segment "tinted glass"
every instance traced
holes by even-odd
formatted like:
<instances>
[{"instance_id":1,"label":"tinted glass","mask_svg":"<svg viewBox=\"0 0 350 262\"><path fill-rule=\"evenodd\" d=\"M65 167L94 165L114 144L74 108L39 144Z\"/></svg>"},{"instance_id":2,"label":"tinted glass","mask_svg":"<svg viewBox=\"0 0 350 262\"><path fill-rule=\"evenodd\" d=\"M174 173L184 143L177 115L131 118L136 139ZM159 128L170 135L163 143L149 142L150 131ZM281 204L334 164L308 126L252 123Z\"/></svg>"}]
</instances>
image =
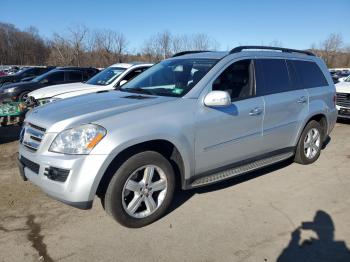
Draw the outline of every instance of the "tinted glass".
<instances>
[{"instance_id":1,"label":"tinted glass","mask_svg":"<svg viewBox=\"0 0 350 262\"><path fill-rule=\"evenodd\" d=\"M166 96L181 97L189 91L201 80L217 61L213 59L168 59L170 60L165 60L157 64L152 67L128 82L120 88L121 91Z\"/></svg>"},{"instance_id":2,"label":"tinted glass","mask_svg":"<svg viewBox=\"0 0 350 262\"><path fill-rule=\"evenodd\" d=\"M253 64L252 60L242 60L232 64L223 71L218 78L215 79L213 83L212 90L216 90L225 91L229 93L232 100L245 98L249 97L253 95L254 80L253 73Z\"/></svg>"},{"instance_id":3,"label":"tinted glass","mask_svg":"<svg viewBox=\"0 0 350 262\"><path fill-rule=\"evenodd\" d=\"M257 95L265 95L283 92L289 91L291 90L290 85L288 72L285 60L283 59L258 59L257 62L258 66L257 70L261 71L260 72L257 78L257 82L258 82L256 91Z\"/></svg>"},{"instance_id":4,"label":"tinted glass","mask_svg":"<svg viewBox=\"0 0 350 262\"><path fill-rule=\"evenodd\" d=\"M68 77L69 81L73 81L77 82L82 81L82 72L76 71L72 71L74 72L68 72Z\"/></svg>"},{"instance_id":5,"label":"tinted glass","mask_svg":"<svg viewBox=\"0 0 350 262\"><path fill-rule=\"evenodd\" d=\"M57 83L64 82L64 72L55 72L51 74L50 74L47 79L49 83Z\"/></svg>"},{"instance_id":6,"label":"tinted glass","mask_svg":"<svg viewBox=\"0 0 350 262\"><path fill-rule=\"evenodd\" d=\"M290 81L290 85L293 90L303 89L303 86L300 80L293 64L291 60L286 60L288 70Z\"/></svg>"},{"instance_id":7,"label":"tinted glass","mask_svg":"<svg viewBox=\"0 0 350 262\"><path fill-rule=\"evenodd\" d=\"M328 84L322 72L316 63L307 61L293 61L294 66L302 83L304 88L310 88L323 86L327 86Z\"/></svg>"},{"instance_id":8,"label":"tinted glass","mask_svg":"<svg viewBox=\"0 0 350 262\"><path fill-rule=\"evenodd\" d=\"M36 71L35 73L36 69L34 68L28 68L30 69L26 69L22 71L21 75L22 77L26 77L35 75Z\"/></svg>"}]
</instances>

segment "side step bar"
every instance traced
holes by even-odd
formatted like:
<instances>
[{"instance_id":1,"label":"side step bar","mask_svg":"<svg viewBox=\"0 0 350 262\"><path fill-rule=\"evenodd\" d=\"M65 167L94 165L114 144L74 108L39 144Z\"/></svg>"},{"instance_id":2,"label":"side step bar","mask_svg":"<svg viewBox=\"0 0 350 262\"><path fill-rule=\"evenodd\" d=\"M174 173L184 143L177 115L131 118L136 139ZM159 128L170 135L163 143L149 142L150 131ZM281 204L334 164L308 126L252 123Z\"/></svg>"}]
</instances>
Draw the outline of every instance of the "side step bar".
<instances>
[{"instance_id":1,"label":"side step bar","mask_svg":"<svg viewBox=\"0 0 350 262\"><path fill-rule=\"evenodd\" d=\"M289 158L295 154L292 152L287 152L280 154L269 157L259 160L254 161L250 163L239 166L222 171L209 175L199 178L193 181L191 185L192 188L203 186L221 181L230 178L247 173L266 166L280 162Z\"/></svg>"}]
</instances>

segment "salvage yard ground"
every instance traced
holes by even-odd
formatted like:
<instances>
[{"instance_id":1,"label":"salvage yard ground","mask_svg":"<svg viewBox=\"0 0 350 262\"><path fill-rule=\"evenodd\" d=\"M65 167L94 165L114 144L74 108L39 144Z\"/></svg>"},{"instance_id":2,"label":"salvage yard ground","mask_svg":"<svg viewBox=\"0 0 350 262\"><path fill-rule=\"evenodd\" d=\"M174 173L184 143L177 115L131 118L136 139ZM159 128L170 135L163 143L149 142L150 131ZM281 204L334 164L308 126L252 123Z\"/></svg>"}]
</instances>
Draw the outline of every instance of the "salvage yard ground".
<instances>
[{"instance_id":1,"label":"salvage yard ground","mask_svg":"<svg viewBox=\"0 0 350 262\"><path fill-rule=\"evenodd\" d=\"M97 198L94 203L93 210L83 211L69 207L48 197L33 185L20 179L14 160L18 145L17 136L20 128L12 127L0 128L0 261L202 261L276 261L279 257L282 262L291 254L298 255L297 261L310 261L309 257L310 253L318 262L339 255L346 255L350 247L350 121L337 123L330 142L322 152L319 160L312 165L304 166L287 162L238 178L216 185L191 191L179 192L170 213L160 220L144 228L138 229L129 229L122 227L105 214ZM312 222L303 224L305 229L298 230L303 222ZM315 239L300 244L311 237ZM321 235L322 240L314 240Z\"/></svg>"}]
</instances>

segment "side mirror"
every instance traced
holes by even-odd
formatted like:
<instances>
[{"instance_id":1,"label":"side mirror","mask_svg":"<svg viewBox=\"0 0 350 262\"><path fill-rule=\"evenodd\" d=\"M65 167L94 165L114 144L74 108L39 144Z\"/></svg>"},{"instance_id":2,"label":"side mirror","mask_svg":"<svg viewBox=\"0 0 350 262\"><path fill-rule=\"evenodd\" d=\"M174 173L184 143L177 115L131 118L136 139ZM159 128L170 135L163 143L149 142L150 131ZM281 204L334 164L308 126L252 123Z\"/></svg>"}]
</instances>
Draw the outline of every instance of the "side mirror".
<instances>
[{"instance_id":1,"label":"side mirror","mask_svg":"<svg viewBox=\"0 0 350 262\"><path fill-rule=\"evenodd\" d=\"M206 95L204 99L204 104L209 107L223 107L231 105L231 100L230 95L228 92L224 91L212 91Z\"/></svg>"},{"instance_id":2,"label":"side mirror","mask_svg":"<svg viewBox=\"0 0 350 262\"><path fill-rule=\"evenodd\" d=\"M119 86L121 86L128 82L127 80L121 80L119 84Z\"/></svg>"}]
</instances>

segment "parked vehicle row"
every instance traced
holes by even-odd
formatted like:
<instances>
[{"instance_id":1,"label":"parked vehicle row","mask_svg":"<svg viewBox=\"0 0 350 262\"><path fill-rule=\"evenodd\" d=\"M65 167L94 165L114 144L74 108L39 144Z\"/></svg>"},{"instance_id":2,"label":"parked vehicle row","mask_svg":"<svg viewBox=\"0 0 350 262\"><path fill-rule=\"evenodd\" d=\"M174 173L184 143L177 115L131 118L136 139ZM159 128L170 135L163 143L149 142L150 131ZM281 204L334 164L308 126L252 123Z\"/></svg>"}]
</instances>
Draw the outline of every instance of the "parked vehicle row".
<instances>
[{"instance_id":1,"label":"parked vehicle row","mask_svg":"<svg viewBox=\"0 0 350 262\"><path fill-rule=\"evenodd\" d=\"M21 70L20 70L14 74L12 74L0 77L0 87L5 86L9 84L18 82L23 81L29 81L36 77L49 71L55 68L56 67L31 67L29 68L25 68Z\"/></svg>"},{"instance_id":2,"label":"parked vehicle row","mask_svg":"<svg viewBox=\"0 0 350 262\"><path fill-rule=\"evenodd\" d=\"M345 118L350 119L350 76L348 76L345 80L336 84L337 100L336 105L337 103L338 117L341 118Z\"/></svg>"},{"instance_id":3,"label":"parked vehicle row","mask_svg":"<svg viewBox=\"0 0 350 262\"><path fill-rule=\"evenodd\" d=\"M112 90L124 84L133 78L147 69L152 66L152 64L146 63L118 63L120 64L115 64L105 69L94 76L87 81L83 83L78 83L58 85L53 85L43 88L41 88L28 94L30 98L28 102L29 104L33 103L37 105L41 105L61 99L67 98L89 93L105 91Z\"/></svg>"},{"instance_id":4,"label":"parked vehicle row","mask_svg":"<svg viewBox=\"0 0 350 262\"><path fill-rule=\"evenodd\" d=\"M35 108L28 113L20 137L18 164L21 176L39 187L50 196L67 204L84 209L90 209L95 196L99 196L107 213L123 225L129 227L141 227L153 222L165 214L172 200L176 183L184 190L204 186L221 181L291 158L299 164L310 164L318 159L323 144L334 127L337 116L335 89L331 76L324 62L310 52L283 48L252 46L236 47L229 52L214 52L192 51L180 53L153 66L126 83L118 82L120 87L60 100ZM90 80L102 86L114 82L115 75L123 75L116 69L107 69ZM53 97L49 91L36 99Z\"/></svg>"},{"instance_id":5,"label":"parked vehicle row","mask_svg":"<svg viewBox=\"0 0 350 262\"><path fill-rule=\"evenodd\" d=\"M333 81L336 85L336 83L344 81L350 74L350 69L332 69L328 70L330 71Z\"/></svg>"},{"instance_id":6,"label":"parked vehicle row","mask_svg":"<svg viewBox=\"0 0 350 262\"><path fill-rule=\"evenodd\" d=\"M29 92L42 88L46 86L67 83L81 82L85 81L100 71L94 68L70 67L61 67L63 68L50 69L49 71L34 78L30 81L22 82L18 82L11 84L4 85L0 89L0 101L8 100L17 101L22 101L26 100ZM31 68L23 71L34 70ZM11 76L5 76L8 77L13 77Z\"/></svg>"}]
</instances>

